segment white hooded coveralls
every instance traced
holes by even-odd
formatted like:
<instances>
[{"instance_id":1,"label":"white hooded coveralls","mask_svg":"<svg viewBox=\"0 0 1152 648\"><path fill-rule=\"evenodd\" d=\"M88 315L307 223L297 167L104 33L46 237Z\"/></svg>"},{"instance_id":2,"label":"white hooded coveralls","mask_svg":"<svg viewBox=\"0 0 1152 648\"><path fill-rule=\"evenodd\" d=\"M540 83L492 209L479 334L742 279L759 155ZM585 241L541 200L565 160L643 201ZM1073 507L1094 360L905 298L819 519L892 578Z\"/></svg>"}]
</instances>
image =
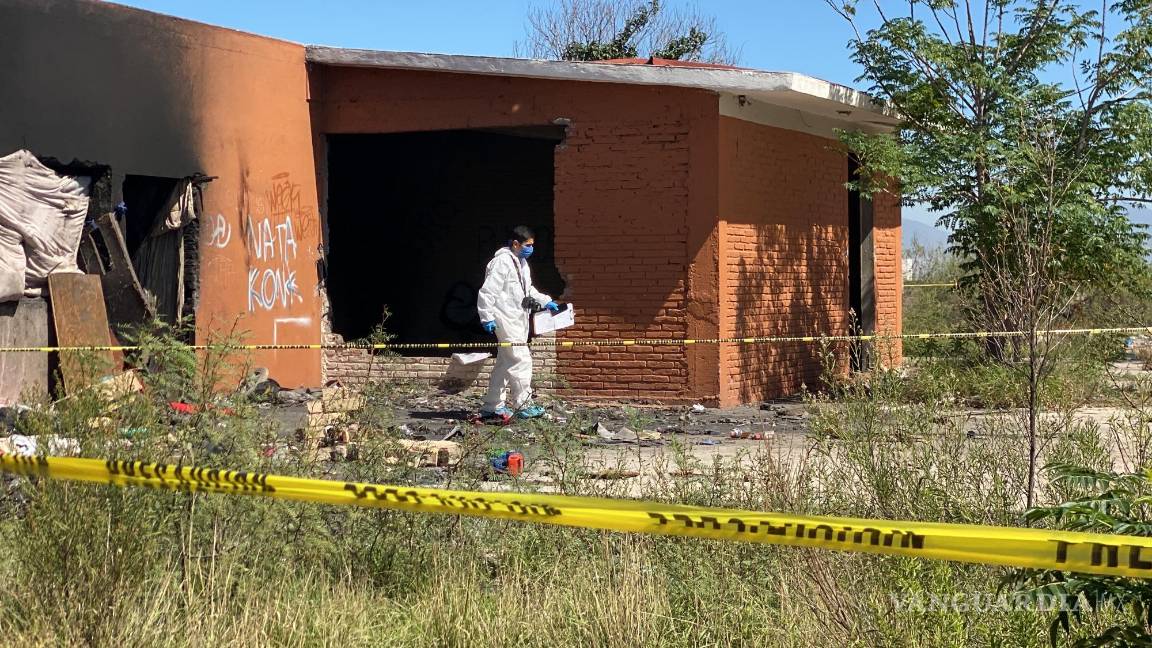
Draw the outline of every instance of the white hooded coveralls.
<instances>
[{"instance_id":1,"label":"white hooded coveralls","mask_svg":"<svg viewBox=\"0 0 1152 648\"><path fill-rule=\"evenodd\" d=\"M525 296L531 296L542 306L552 301L551 297L539 291L533 286L529 267L526 261L518 258L508 246L498 250L486 268L485 279L478 296L478 312L482 322L496 321L496 338L501 342L528 342L530 313L522 305ZM482 410L490 412L504 406L509 390L511 407L518 408L524 406L531 396L532 360L528 346L499 347Z\"/></svg>"}]
</instances>

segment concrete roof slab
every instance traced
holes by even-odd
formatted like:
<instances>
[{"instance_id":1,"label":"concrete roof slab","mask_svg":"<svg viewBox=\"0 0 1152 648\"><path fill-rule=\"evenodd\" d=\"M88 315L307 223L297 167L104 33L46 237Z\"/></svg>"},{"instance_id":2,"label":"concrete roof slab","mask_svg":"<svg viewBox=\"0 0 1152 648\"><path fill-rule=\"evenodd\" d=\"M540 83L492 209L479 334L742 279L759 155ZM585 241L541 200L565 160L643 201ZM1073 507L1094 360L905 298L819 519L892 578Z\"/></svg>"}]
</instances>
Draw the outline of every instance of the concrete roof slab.
<instances>
[{"instance_id":1,"label":"concrete roof slab","mask_svg":"<svg viewBox=\"0 0 1152 648\"><path fill-rule=\"evenodd\" d=\"M813 114L843 123L844 127L879 132L891 130L899 123L893 112L864 93L851 88L796 73L724 68L616 64L384 51L308 46L306 52L307 62L325 65L423 71L590 82L694 88L709 90L724 95L741 96L760 102Z\"/></svg>"}]
</instances>

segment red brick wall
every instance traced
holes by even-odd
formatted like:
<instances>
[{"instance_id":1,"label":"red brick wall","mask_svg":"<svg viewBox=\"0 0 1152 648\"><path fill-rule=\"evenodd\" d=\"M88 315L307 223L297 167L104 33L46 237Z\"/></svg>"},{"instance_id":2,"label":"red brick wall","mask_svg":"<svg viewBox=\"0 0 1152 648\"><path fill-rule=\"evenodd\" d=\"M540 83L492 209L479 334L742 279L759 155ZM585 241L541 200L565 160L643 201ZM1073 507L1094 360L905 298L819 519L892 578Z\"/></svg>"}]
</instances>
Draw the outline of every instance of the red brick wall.
<instances>
[{"instance_id":1,"label":"red brick wall","mask_svg":"<svg viewBox=\"0 0 1152 648\"><path fill-rule=\"evenodd\" d=\"M468 366L461 364L448 357L409 357L382 354L374 356L369 350L353 348L324 350L323 363L327 378L338 380L345 386L362 385L371 381L394 381L398 380L427 383L445 389L486 388L494 365L494 357ZM556 370L556 353L554 348L542 347L533 350L534 373L533 378L533 390L552 390L558 388ZM337 345L346 342L340 335L329 334L324 337L327 344Z\"/></svg>"},{"instance_id":2,"label":"red brick wall","mask_svg":"<svg viewBox=\"0 0 1152 648\"><path fill-rule=\"evenodd\" d=\"M370 133L548 124L560 118L571 120L566 144L556 152L555 219L556 264L567 284L566 299L576 304L579 324L566 335L571 339L619 338L715 334L715 291L707 285L715 270L695 267L698 257L707 267L710 257L705 251L715 244L716 139L717 99L713 93L693 90L371 69L318 67L311 74L314 123L316 133ZM638 347L560 350L557 370L575 392L588 397L684 400L703 393L717 393L716 377L703 370L689 376L689 366L709 367L709 348ZM691 312L685 306L689 298L703 305ZM688 284L692 276L700 277L695 286Z\"/></svg>"},{"instance_id":3,"label":"red brick wall","mask_svg":"<svg viewBox=\"0 0 1152 648\"><path fill-rule=\"evenodd\" d=\"M873 202L876 302L876 333L882 335L897 335L902 333L902 250L901 209L899 197L891 194L874 194ZM895 366L902 361L902 345L899 340L885 340L878 345L877 356L881 363L887 366Z\"/></svg>"},{"instance_id":4,"label":"red brick wall","mask_svg":"<svg viewBox=\"0 0 1152 648\"><path fill-rule=\"evenodd\" d=\"M844 186L848 163L831 140L721 116L720 127L720 230L722 299L721 328L724 337L836 334L847 332L848 295L847 228L848 193ZM730 404L794 393L804 384L815 386L820 376L819 345L808 343L726 345L721 349L722 403Z\"/></svg>"}]
</instances>

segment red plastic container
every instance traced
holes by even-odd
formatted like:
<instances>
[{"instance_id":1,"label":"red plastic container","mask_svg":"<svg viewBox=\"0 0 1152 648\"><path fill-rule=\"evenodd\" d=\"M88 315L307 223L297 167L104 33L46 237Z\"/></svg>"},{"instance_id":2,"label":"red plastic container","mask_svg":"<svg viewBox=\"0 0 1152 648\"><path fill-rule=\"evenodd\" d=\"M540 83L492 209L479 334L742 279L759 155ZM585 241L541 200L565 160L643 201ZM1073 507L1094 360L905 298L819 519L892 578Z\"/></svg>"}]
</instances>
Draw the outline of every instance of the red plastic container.
<instances>
[{"instance_id":1,"label":"red plastic container","mask_svg":"<svg viewBox=\"0 0 1152 648\"><path fill-rule=\"evenodd\" d=\"M522 453L513 451L508 453L507 464L507 473L515 478L521 475L523 468L523 461L524 459Z\"/></svg>"}]
</instances>

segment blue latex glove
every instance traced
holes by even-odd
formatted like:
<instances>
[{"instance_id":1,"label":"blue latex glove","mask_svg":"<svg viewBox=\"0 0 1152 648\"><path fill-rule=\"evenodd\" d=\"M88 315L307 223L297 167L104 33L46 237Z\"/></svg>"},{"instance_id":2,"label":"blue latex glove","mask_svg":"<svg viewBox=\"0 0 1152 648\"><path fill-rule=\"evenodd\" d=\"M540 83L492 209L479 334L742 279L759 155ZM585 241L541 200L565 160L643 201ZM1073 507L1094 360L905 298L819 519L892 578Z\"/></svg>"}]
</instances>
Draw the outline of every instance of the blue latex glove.
<instances>
[{"instance_id":1,"label":"blue latex glove","mask_svg":"<svg viewBox=\"0 0 1152 648\"><path fill-rule=\"evenodd\" d=\"M482 322L481 324L483 328L486 332L490 334L494 334L496 330L496 321L488 321L486 322Z\"/></svg>"},{"instance_id":2,"label":"blue latex glove","mask_svg":"<svg viewBox=\"0 0 1152 648\"><path fill-rule=\"evenodd\" d=\"M555 313L559 312L560 308L558 304L554 301L550 301L545 306L550 312Z\"/></svg>"}]
</instances>

